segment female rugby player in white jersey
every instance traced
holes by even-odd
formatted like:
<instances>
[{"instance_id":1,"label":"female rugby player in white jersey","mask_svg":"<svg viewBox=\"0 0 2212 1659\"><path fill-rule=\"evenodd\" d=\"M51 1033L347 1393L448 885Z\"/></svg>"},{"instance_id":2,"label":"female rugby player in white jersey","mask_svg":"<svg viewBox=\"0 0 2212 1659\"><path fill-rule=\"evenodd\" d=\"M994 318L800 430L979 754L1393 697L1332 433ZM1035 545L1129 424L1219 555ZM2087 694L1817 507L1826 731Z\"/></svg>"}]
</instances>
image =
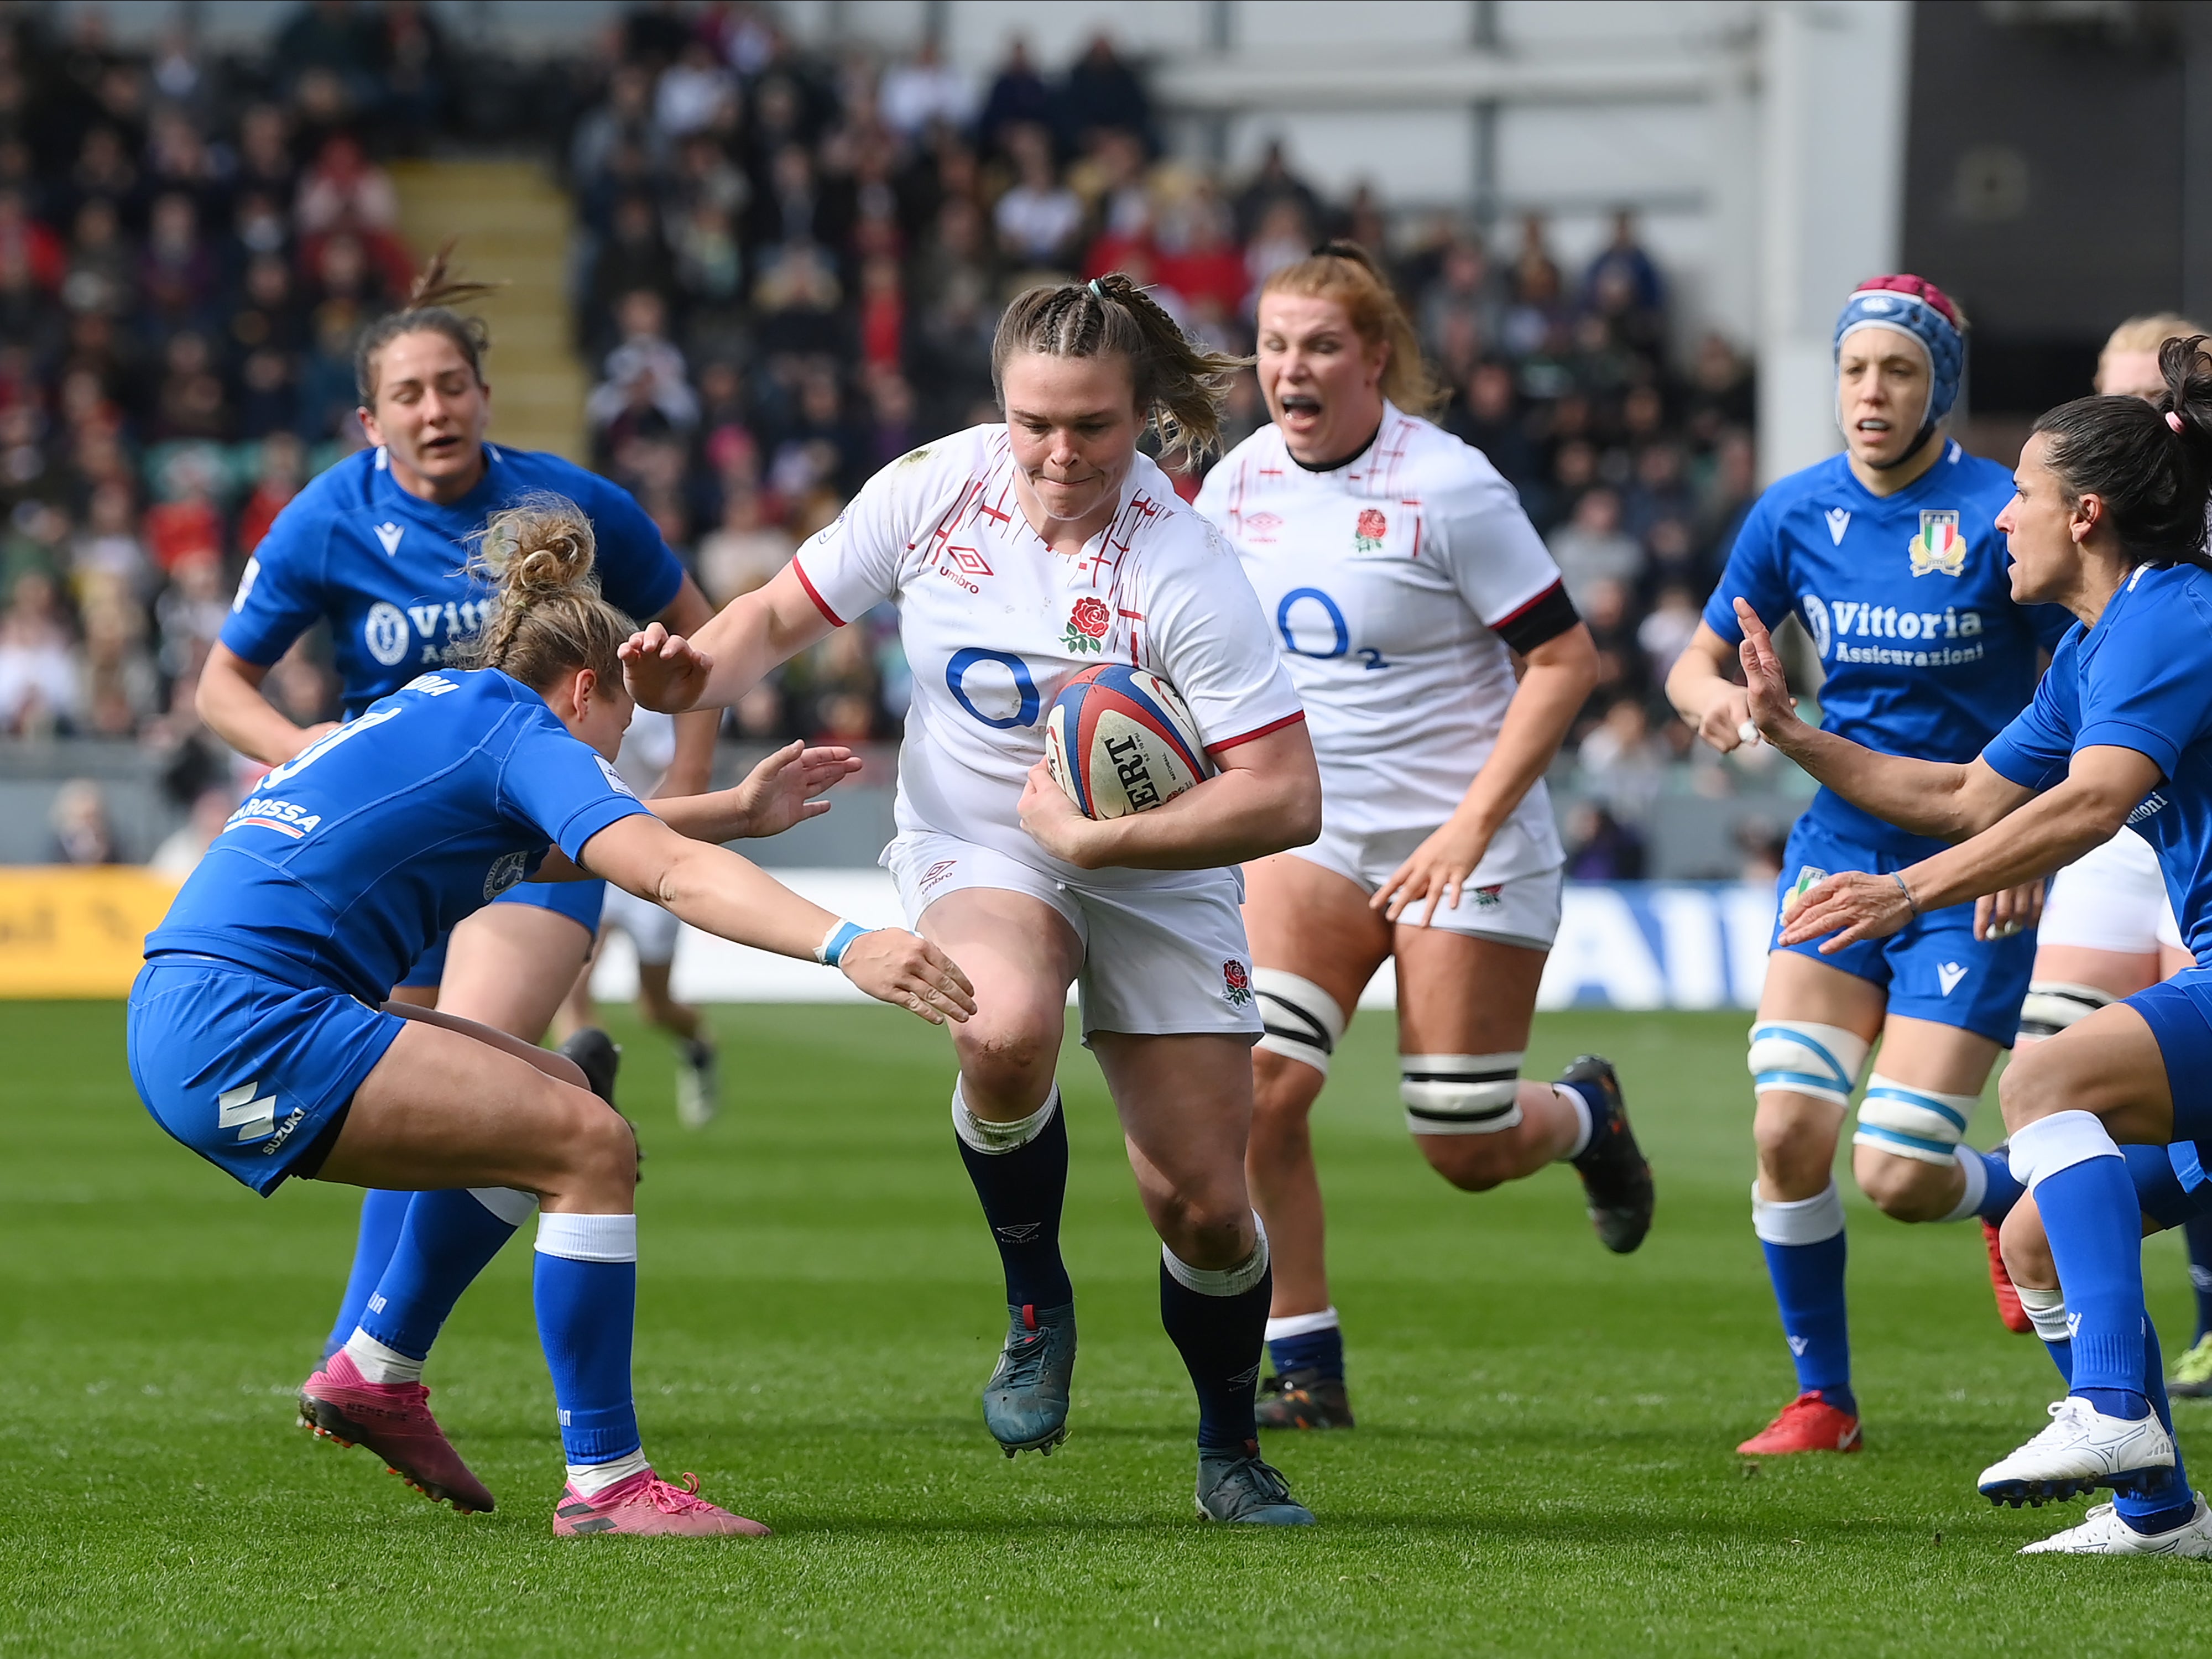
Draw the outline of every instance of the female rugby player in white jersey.
<instances>
[{"instance_id":1,"label":"female rugby player in white jersey","mask_svg":"<svg viewBox=\"0 0 2212 1659\"><path fill-rule=\"evenodd\" d=\"M1296 1525L1313 1520L1258 1454L1253 1402L1269 1297L1268 1243L1249 1202L1243 1164L1252 1105L1249 1046L1260 1034L1233 866L1314 837L1322 794L1298 702L1236 559L1137 447L1149 421L1171 450L1204 448L1215 436L1230 360L1198 349L1124 276L1024 293L1000 319L993 362L1007 421L960 432L890 465L769 585L727 607L692 647L653 627L626 647L632 684L646 704L670 709L732 702L771 668L876 605L896 603L915 687L898 772L897 837L884 854L916 929L961 961L976 987L977 1016L956 1033L955 1130L1006 1267L1010 1334L984 1397L986 1424L1007 1452L1053 1447L1064 1435L1075 1336L1072 1293L1057 1244L1068 1147L1054 1078L1071 981L1081 988L1083 1030L1114 1096L1143 1200L1163 1242L1162 1315L1200 1397L1199 1508L1215 1520ZM1191 708L1217 773L1162 807L1105 822L1082 817L1042 767L1045 713L1073 673L1107 662L1134 663L1168 678Z\"/></svg>"},{"instance_id":2,"label":"female rugby player in white jersey","mask_svg":"<svg viewBox=\"0 0 2212 1659\"><path fill-rule=\"evenodd\" d=\"M2113 1001L2133 994L2195 963L2179 933L2154 851L2134 830L2125 829L2053 876L2039 933L2033 983L2021 1013L2020 1043L2045 1039ZM2169 340L2205 335L2208 330L2174 313L2130 319L2114 329L2100 356L2094 389L2101 395L2136 397L2154 403L2168 391L2159 362L2160 349ZM2179 1396L2212 1395L2212 1215L2198 1215L2183 1223L2197 1309L2193 1344L2176 1362L2169 1391ZM2018 1332L2033 1328L2015 1304L2004 1309L2007 1324Z\"/></svg>"},{"instance_id":3,"label":"female rugby player in white jersey","mask_svg":"<svg viewBox=\"0 0 2212 1659\"><path fill-rule=\"evenodd\" d=\"M1272 420L1209 474L1197 503L1240 554L1305 707L1323 781L1323 830L1317 842L1248 864L1245 912L1266 1032L1255 1051L1255 1113L1248 1166L1276 1265L1264 1427L1350 1427L1340 1335L1326 1278L1323 1212L1307 1120L1360 992L1385 959L1396 958L1402 1095L1409 1132L1434 1169L1463 1190L1483 1191L1566 1158L1577 1164L1601 1238L1613 1251L1634 1250L1652 1218L1653 1188L1607 1063L1586 1055L1556 1085L1520 1079L1538 985L1560 918L1563 854L1541 776L1596 680L1595 649L1513 490L1481 454L1413 413L1431 398L1413 327L1365 252L1335 241L1268 278L1258 303L1258 374ZM1516 689L1512 655L1527 665Z\"/></svg>"}]
</instances>

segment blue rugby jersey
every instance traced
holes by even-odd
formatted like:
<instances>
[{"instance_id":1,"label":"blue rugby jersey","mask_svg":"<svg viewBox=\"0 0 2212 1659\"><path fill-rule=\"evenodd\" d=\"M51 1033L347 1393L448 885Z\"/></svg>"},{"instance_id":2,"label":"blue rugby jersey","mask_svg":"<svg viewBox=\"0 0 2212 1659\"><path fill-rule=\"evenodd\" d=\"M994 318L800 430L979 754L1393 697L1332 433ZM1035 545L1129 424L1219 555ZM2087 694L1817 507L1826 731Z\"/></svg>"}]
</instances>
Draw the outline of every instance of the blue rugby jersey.
<instances>
[{"instance_id":1,"label":"blue rugby jersey","mask_svg":"<svg viewBox=\"0 0 2212 1659\"><path fill-rule=\"evenodd\" d=\"M1775 483L1751 508L1703 618L1724 641L1741 641L1732 601L1744 597L1771 629L1794 612L1816 646L1827 677L1820 694L1824 728L1883 753L1958 763L1971 758L2027 703L2035 689L2039 647L2055 647L2074 619L2056 605L2019 606L2009 596L2009 557L1993 521L2014 493L2009 472L1947 440L1943 456L1908 489L1885 498L1866 489L1841 454ZM1904 855L1923 856L1942 844L1897 830L1823 788L1809 810L1816 821L1843 838Z\"/></svg>"},{"instance_id":2,"label":"blue rugby jersey","mask_svg":"<svg viewBox=\"0 0 2212 1659\"><path fill-rule=\"evenodd\" d=\"M597 567L605 598L641 623L665 611L680 590L684 570L650 518L624 489L556 456L485 445L486 474L470 495L448 506L420 500L398 487L379 448L349 456L316 478L281 512L245 569L221 641L244 660L271 665L317 620L328 617L348 719L428 669L444 665L489 617L491 595L464 569L488 516L535 491L550 491L575 501L592 520L597 536Z\"/></svg>"},{"instance_id":3,"label":"blue rugby jersey","mask_svg":"<svg viewBox=\"0 0 2212 1659\"><path fill-rule=\"evenodd\" d=\"M2094 745L2131 748L2156 762L2165 781L2135 809L2127 821L2156 851L2178 924L2189 950L2201 964L2212 947L2212 573L2185 564L2161 569L2141 567L2120 589L2092 629L2075 629L2061 644L2033 702L1984 749L1982 758L2008 780L2040 792L2064 778L2072 753Z\"/></svg>"},{"instance_id":4,"label":"blue rugby jersey","mask_svg":"<svg viewBox=\"0 0 2212 1659\"><path fill-rule=\"evenodd\" d=\"M374 1005L427 949L456 923L534 872L555 845L573 859L598 830L645 809L610 765L564 727L538 693L496 669L425 674L265 775L217 837L145 945L147 956L177 951L219 957L301 987L331 985Z\"/></svg>"}]
</instances>

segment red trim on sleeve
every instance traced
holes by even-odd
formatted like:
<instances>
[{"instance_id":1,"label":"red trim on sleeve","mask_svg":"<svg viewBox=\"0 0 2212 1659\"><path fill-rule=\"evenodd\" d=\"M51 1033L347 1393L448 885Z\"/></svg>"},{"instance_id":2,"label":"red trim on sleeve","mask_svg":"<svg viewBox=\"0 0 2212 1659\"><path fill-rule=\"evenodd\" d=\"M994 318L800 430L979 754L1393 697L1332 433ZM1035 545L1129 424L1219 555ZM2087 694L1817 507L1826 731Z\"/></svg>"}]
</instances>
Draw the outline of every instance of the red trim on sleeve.
<instances>
[{"instance_id":1,"label":"red trim on sleeve","mask_svg":"<svg viewBox=\"0 0 2212 1659\"><path fill-rule=\"evenodd\" d=\"M1564 580L1562 577L1509 613L1493 620L1487 620L1485 624L1494 632L1498 632L1529 612L1556 592L1563 589Z\"/></svg>"},{"instance_id":2,"label":"red trim on sleeve","mask_svg":"<svg viewBox=\"0 0 2212 1659\"><path fill-rule=\"evenodd\" d=\"M1209 744L1207 753L1217 754L1240 746L1305 720L1305 712L1302 709L1255 730Z\"/></svg>"},{"instance_id":3,"label":"red trim on sleeve","mask_svg":"<svg viewBox=\"0 0 2212 1659\"><path fill-rule=\"evenodd\" d=\"M848 624L824 601L805 574L802 566L795 557L791 565L809 597L822 613L835 627L841 628Z\"/></svg>"}]
</instances>

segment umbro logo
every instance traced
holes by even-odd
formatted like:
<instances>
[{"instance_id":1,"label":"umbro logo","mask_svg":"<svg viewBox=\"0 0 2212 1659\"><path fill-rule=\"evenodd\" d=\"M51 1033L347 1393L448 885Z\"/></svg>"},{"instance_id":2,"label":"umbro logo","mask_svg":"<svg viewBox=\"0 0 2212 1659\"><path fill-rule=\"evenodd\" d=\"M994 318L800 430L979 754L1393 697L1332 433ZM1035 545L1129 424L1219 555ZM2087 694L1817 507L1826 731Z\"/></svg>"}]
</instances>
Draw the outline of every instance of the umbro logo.
<instances>
[{"instance_id":1,"label":"umbro logo","mask_svg":"<svg viewBox=\"0 0 2212 1659\"><path fill-rule=\"evenodd\" d=\"M374 527L376 537L388 556L395 556L404 532L404 526L389 520Z\"/></svg>"},{"instance_id":2,"label":"umbro logo","mask_svg":"<svg viewBox=\"0 0 2212 1659\"><path fill-rule=\"evenodd\" d=\"M1938 964L1936 969L1942 994L1948 998L1971 969L1967 967L1954 961Z\"/></svg>"},{"instance_id":3,"label":"umbro logo","mask_svg":"<svg viewBox=\"0 0 2212 1659\"><path fill-rule=\"evenodd\" d=\"M1848 527L1851 516L1850 510L1842 508L1830 508L1824 515L1834 544L1839 547Z\"/></svg>"},{"instance_id":4,"label":"umbro logo","mask_svg":"<svg viewBox=\"0 0 2212 1659\"><path fill-rule=\"evenodd\" d=\"M1041 1233L1042 1223L1035 1222L994 1227L994 1231L1001 1241L1011 1243L1025 1243L1032 1241Z\"/></svg>"},{"instance_id":5,"label":"umbro logo","mask_svg":"<svg viewBox=\"0 0 2212 1659\"><path fill-rule=\"evenodd\" d=\"M1802 1357L1807 1351L1810 1344L1810 1337L1790 1335L1786 1338L1793 1355Z\"/></svg>"}]
</instances>

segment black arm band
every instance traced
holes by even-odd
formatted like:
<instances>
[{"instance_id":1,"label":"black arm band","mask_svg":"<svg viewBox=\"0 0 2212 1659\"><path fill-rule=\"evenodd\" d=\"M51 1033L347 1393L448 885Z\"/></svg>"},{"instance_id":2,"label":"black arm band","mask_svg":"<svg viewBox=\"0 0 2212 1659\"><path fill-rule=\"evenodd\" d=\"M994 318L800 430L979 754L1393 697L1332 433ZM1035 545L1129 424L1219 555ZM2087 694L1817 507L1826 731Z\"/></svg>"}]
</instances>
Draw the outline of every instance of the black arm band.
<instances>
[{"instance_id":1,"label":"black arm band","mask_svg":"<svg viewBox=\"0 0 2212 1659\"><path fill-rule=\"evenodd\" d=\"M1492 629L1512 651L1523 656L1577 626L1582 620L1561 583L1556 583L1507 617L1491 624Z\"/></svg>"}]
</instances>

